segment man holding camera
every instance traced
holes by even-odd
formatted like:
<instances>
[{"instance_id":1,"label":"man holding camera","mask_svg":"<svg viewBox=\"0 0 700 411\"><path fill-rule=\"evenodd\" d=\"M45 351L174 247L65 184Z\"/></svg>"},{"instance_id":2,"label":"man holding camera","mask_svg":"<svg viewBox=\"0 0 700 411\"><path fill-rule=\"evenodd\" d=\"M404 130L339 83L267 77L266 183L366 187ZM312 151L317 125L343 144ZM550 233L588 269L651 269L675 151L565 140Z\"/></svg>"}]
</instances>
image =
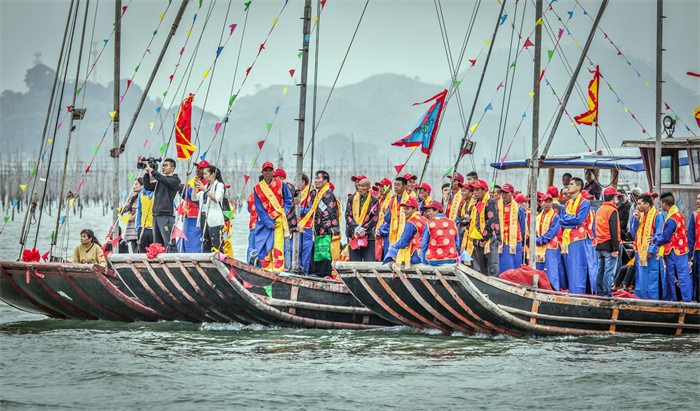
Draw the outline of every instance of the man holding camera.
<instances>
[{"instance_id":1,"label":"man holding camera","mask_svg":"<svg viewBox=\"0 0 700 411\"><path fill-rule=\"evenodd\" d=\"M162 174L152 167L157 164L144 160L145 165L144 169L151 177L144 180L144 189L154 192L153 203L153 223L154 241L164 246L167 253L175 220L173 201L178 191L180 183L179 177L174 173L176 164L173 159L168 158L164 160L161 168Z\"/></svg>"}]
</instances>

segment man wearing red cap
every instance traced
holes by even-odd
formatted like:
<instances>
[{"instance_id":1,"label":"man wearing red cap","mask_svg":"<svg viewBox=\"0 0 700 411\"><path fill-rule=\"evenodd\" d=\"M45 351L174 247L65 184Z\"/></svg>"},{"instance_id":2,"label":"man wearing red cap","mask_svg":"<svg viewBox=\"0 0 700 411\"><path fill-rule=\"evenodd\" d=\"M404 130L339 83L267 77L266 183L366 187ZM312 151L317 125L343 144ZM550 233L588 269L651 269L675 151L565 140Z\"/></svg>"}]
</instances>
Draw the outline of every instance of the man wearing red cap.
<instances>
[{"instance_id":1,"label":"man wearing red cap","mask_svg":"<svg viewBox=\"0 0 700 411\"><path fill-rule=\"evenodd\" d=\"M397 177L394 182L394 194L390 199L388 205L384 209L384 222L378 230L378 234L384 236L384 247L387 252L389 247L399 240L405 226L406 217L401 208L401 204L405 202L410 196L406 191L407 181L404 177Z\"/></svg>"},{"instance_id":2,"label":"man wearing red cap","mask_svg":"<svg viewBox=\"0 0 700 411\"><path fill-rule=\"evenodd\" d=\"M416 198L417 194L415 188L416 183L417 179L417 176L410 173L408 173L403 176L406 180L407 181L407 185L406 192L412 197Z\"/></svg>"},{"instance_id":3,"label":"man wearing red cap","mask_svg":"<svg viewBox=\"0 0 700 411\"><path fill-rule=\"evenodd\" d=\"M542 211L538 214L536 222L537 237L536 238L536 269L545 271L548 279L554 289L558 291L562 289L566 286L566 279L563 270L559 243L560 223L560 215L553 210L553 197L548 193L541 197L542 205Z\"/></svg>"},{"instance_id":4,"label":"man wearing red cap","mask_svg":"<svg viewBox=\"0 0 700 411\"><path fill-rule=\"evenodd\" d=\"M663 261L658 255L658 248L653 242L653 237L662 235L664 224L664 217L654 206L654 199L650 194L646 193L640 195L637 201L637 206L634 211L630 223L630 230L634 242L635 258L634 267L635 271L634 294L640 298L653 299L661 299L660 290L660 281L663 277L664 273ZM632 284L626 284L629 288Z\"/></svg>"},{"instance_id":5,"label":"man wearing red cap","mask_svg":"<svg viewBox=\"0 0 700 411\"><path fill-rule=\"evenodd\" d=\"M421 261L420 252L422 245L422 240L425 227L428 220L420 214L418 203L415 198L410 197L400 205L405 216L406 221L404 230L399 240L391 246L384 261L386 263L394 259L399 265L405 262L405 268L409 268L411 264L419 264Z\"/></svg>"},{"instance_id":6,"label":"man wearing red cap","mask_svg":"<svg viewBox=\"0 0 700 411\"><path fill-rule=\"evenodd\" d=\"M700 302L700 219L700 194L698 194L696 198L696 205L698 209L691 214L688 223L688 243L689 249L692 254L691 257L693 262L691 272L693 301Z\"/></svg>"},{"instance_id":7,"label":"man wearing red cap","mask_svg":"<svg viewBox=\"0 0 700 411\"><path fill-rule=\"evenodd\" d=\"M284 262L285 266L284 267L287 271L291 269L293 247L292 236L285 238L285 243L284 252L285 258ZM287 187L293 198L296 190L294 185L286 181L286 173L283 169L279 168L273 172L273 177L283 182ZM296 231L297 223L296 213L293 206L287 211L287 221L290 232Z\"/></svg>"},{"instance_id":8,"label":"man wearing red cap","mask_svg":"<svg viewBox=\"0 0 700 411\"><path fill-rule=\"evenodd\" d=\"M617 196L621 194L614 187L607 187L603 193L603 203L597 211L595 215L596 247L598 258L598 270L596 280L596 290L598 296L612 297L612 286L619 257L620 237L620 226L618 210L616 206L617 202Z\"/></svg>"},{"instance_id":9,"label":"man wearing red cap","mask_svg":"<svg viewBox=\"0 0 700 411\"><path fill-rule=\"evenodd\" d=\"M477 180L474 185L474 205L470 213L470 220L468 233L465 235L467 242L466 249L467 253L471 256L474 262L474 269L485 275L496 276L500 275L499 266L499 255L497 251L501 240L500 230L501 230L497 205L495 201L491 199L488 193L488 186L484 180Z\"/></svg>"},{"instance_id":10,"label":"man wearing red cap","mask_svg":"<svg viewBox=\"0 0 700 411\"><path fill-rule=\"evenodd\" d=\"M181 183L179 192L180 196L184 200L181 204L181 211L184 217L183 226L183 232L186 238L177 238L178 252L185 253L198 253L202 251L202 244L201 239L202 235L201 228L197 226L197 219L199 215L199 203L194 189L195 185L195 181L200 181L204 184L207 184L203 179L203 170L211 164L206 159L193 164L196 166L195 173L195 177L190 180L187 185Z\"/></svg>"},{"instance_id":11,"label":"man wearing red cap","mask_svg":"<svg viewBox=\"0 0 700 411\"><path fill-rule=\"evenodd\" d=\"M554 186L550 186L547 190L547 194L551 196L553 200L552 209L558 214L560 214L561 209L563 208L561 204L558 199L559 197L559 190Z\"/></svg>"},{"instance_id":12,"label":"man wearing red cap","mask_svg":"<svg viewBox=\"0 0 700 411\"><path fill-rule=\"evenodd\" d=\"M564 259L570 294L592 294L596 289L596 282L597 270L593 270L592 256L586 248L592 248L591 241L587 232L593 222L590 216L591 207L589 201L582 196L583 180L577 177L573 177L570 182L567 193L570 198L561 213L562 243L562 254L567 255Z\"/></svg>"},{"instance_id":13,"label":"man wearing red cap","mask_svg":"<svg viewBox=\"0 0 700 411\"><path fill-rule=\"evenodd\" d=\"M461 239L463 237L468 227L470 221L469 219L472 207L474 206L473 193L474 186L470 183L466 183L468 184L462 186L461 191L461 195L463 199L460 208L459 214L455 222L458 228L459 234ZM462 242L462 252L467 242Z\"/></svg>"},{"instance_id":14,"label":"man wearing red cap","mask_svg":"<svg viewBox=\"0 0 700 411\"><path fill-rule=\"evenodd\" d=\"M521 207L513 199L514 187L510 184L504 184L501 189L503 204L502 212L499 209L499 219L501 223L501 244L499 247L499 268L501 273L507 270L519 268L523 261L522 242L525 236L526 219L525 210Z\"/></svg>"},{"instance_id":15,"label":"man wearing red cap","mask_svg":"<svg viewBox=\"0 0 700 411\"><path fill-rule=\"evenodd\" d=\"M445 216L442 212L442 204L436 201L432 201L431 203L423 205L422 209L425 213L428 219L427 224L423 232L421 243L421 250L420 255L422 263L437 266L445 264L452 264L457 262L459 258L460 240L457 228L454 221Z\"/></svg>"},{"instance_id":16,"label":"man wearing red cap","mask_svg":"<svg viewBox=\"0 0 700 411\"><path fill-rule=\"evenodd\" d=\"M454 176L447 176L452 179L451 191L448 197L443 199L443 208L447 217L455 221L459 215L459 211L462 201L461 190L463 186L464 181L464 177L459 173L455 173Z\"/></svg>"},{"instance_id":17,"label":"man wearing red cap","mask_svg":"<svg viewBox=\"0 0 700 411\"><path fill-rule=\"evenodd\" d=\"M671 192L663 192L660 197L661 207L667 214L661 235L655 236L653 241L656 246L660 247L659 254L664 256L666 272L663 288L663 299L669 301L678 301L676 290L676 282L680 290L682 302L692 302L692 288L689 264L689 250L687 239L687 231L684 217L680 212L675 204L675 198Z\"/></svg>"},{"instance_id":18,"label":"man wearing red cap","mask_svg":"<svg viewBox=\"0 0 700 411\"><path fill-rule=\"evenodd\" d=\"M356 175L358 176L352 176L351 179L355 186L355 190L357 193L358 189L358 186L362 180L367 179L368 179L365 175L361 174Z\"/></svg>"},{"instance_id":19,"label":"man wearing red cap","mask_svg":"<svg viewBox=\"0 0 700 411\"><path fill-rule=\"evenodd\" d=\"M430 203L432 201L430 197L431 191L431 186L424 182L420 186L417 190L418 195L417 199L419 204L419 211L420 209L421 205Z\"/></svg>"},{"instance_id":20,"label":"man wearing red cap","mask_svg":"<svg viewBox=\"0 0 700 411\"><path fill-rule=\"evenodd\" d=\"M349 261L364 261L371 262L376 261L375 256L375 237L376 225L378 221L378 199L369 193L370 183L368 179L364 178L357 181L356 185L357 191L348 198L346 209L346 235L349 242Z\"/></svg>"},{"instance_id":21,"label":"man wearing red cap","mask_svg":"<svg viewBox=\"0 0 700 411\"><path fill-rule=\"evenodd\" d=\"M312 206L302 208L301 213L303 217L299 224L305 232L309 222L312 222L314 238L313 257L310 263L309 274L314 276L323 277L331 275L332 271L332 256L331 249L333 237L340 234L338 202L330 187L329 176L327 172L321 170L316 172L314 182L316 190L312 192L310 200Z\"/></svg>"},{"instance_id":22,"label":"man wearing red cap","mask_svg":"<svg viewBox=\"0 0 700 411\"><path fill-rule=\"evenodd\" d=\"M284 267L284 248L285 238L291 237L286 216L293 205L293 197L287 186L280 180L274 178L274 166L269 162L265 162L262 167L263 180L255 186L254 191L255 209L258 215L258 219L255 229L256 249L263 269L274 271L282 271Z\"/></svg>"},{"instance_id":23,"label":"man wearing red cap","mask_svg":"<svg viewBox=\"0 0 700 411\"><path fill-rule=\"evenodd\" d=\"M259 265L255 263L254 259L259 258L255 247L255 228L257 223L258 217L255 207L255 195L253 190L248 196L246 201L247 205L248 212L250 213L249 222L248 251L247 249L247 263L251 265ZM259 177L259 181L263 181L263 177L261 174Z\"/></svg>"},{"instance_id":24,"label":"man wearing red cap","mask_svg":"<svg viewBox=\"0 0 700 411\"><path fill-rule=\"evenodd\" d=\"M384 222L384 210L388 209L388 206L391 199L391 192L390 188L392 184L390 180L384 177L380 182L376 183L379 193L377 197L379 201L378 208L378 226L375 235L375 261L382 261L384 256L389 248L388 229L382 229Z\"/></svg>"}]
</instances>

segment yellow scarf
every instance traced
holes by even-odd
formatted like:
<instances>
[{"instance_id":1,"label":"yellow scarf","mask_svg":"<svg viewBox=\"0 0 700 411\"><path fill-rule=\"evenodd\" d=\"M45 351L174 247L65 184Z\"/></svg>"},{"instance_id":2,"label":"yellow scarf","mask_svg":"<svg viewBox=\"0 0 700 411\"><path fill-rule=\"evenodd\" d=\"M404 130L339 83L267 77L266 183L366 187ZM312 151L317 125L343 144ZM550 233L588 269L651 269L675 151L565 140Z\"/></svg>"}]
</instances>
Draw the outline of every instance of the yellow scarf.
<instances>
[{"instance_id":1,"label":"yellow scarf","mask_svg":"<svg viewBox=\"0 0 700 411\"><path fill-rule=\"evenodd\" d=\"M384 207L387 207L391 198L389 195L390 191L388 189L379 200L379 205L378 203L379 210L378 221L378 225L380 225L384 223Z\"/></svg>"},{"instance_id":2,"label":"yellow scarf","mask_svg":"<svg viewBox=\"0 0 700 411\"><path fill-rule=\"evenodd\" d=\"M571 199L567 201L565 208L566 214L576 214L578 211L581 202L583 198L580 192L575 199ZM570 242L570 234L572 229L563 229L563 235L561 253L564 254L568 254L568 249Z\"/></svg>"},{"instance_id":3,"label":"yellow scarf","mask_svg":"<svg viewBox=\"0 0 700 411\"><path fill-rule=\"evenodd\" d=\"M676 205L674 204L669 210L667 214L667 216L664 223L664 227L668 220L672 218L672 217L675 213L679 213L679 211ZM664 256L665 250L666 245L659 247L658 255L659 257L663 257ZM672 245L668 243L669 247Z\"/></svg>"},{"instance_id":4,"label":"yellow scarf","mask_svg":"<svg viewBox=\"0 0 700 411\"><path fill-rule=\"evenodd\" d=\"M405 268L410 268L411 264L410 262L411 258L412 245L410 241L408 246L400 250L399 251L396 258L396 263L400 264L405 262ZM409 220L415 216L421 214L417 211L410 216L407 220Z\"/></svg>"},{"instance_id":5,"label":"yellow scarf","mask_svg":"<svg viewBox=\"0 0 700 411\"><path fill-rule=\"evenodd\" d=\"M509 254L515 254L517 245L517 230L519 205L512 199L509 205L510 211L508 224L509 230L509 235L507 241L506 240L504 232L506 230L501 230L501 235L502 243L499 247L499 253L503 253L503 244L509 244ZM504 206L501 200L499 200L499 221L505 222L504 219Z\"/></svg>"},{"instance_id":6,"label":"yellow scarf","mask_svg":"<svg viewBox=\"0 0 700 411\"><path fill-rule=\"evenodd\" d=\"M657 214L657 210L652 205L652 208L640 218L640 225L635 240L635 247L639 256L639 262L641 266L647 266L647 257L648 249L652 240L652 231L655 218ZM640 236L639 232L643 233Z\"/></svg>"},{"instance_id":7,"label":"yellow scarf","mask_svg":"<svg viewBox=\"0 0 700 411\"><path fill-rule=\"evenodd\" d=\"M389 240L392 244L396 242L400 237L404 229L406 220L405 214L402 212L400 204L407 200L409 196L405 191L399 201L396 196L392 197L389 203L391 214L390 227Z\"/></svg>"},{"instance_id":8,"label":"yellow scarf","mask_svg":"<svg viewBox=\"0 0 700 411\"><path fill-rule=\"evenodd\" d=\"M546 233L549 229L555 213L553 209L550 209L546 214L542 212L537 215L537 221L536 219L537 226L536 228L538 237ZM536 246L536 262L541 263L545 263L545 257L547 245L545 244L540 246Z\"/></svg>"},{"instance_id":9,"label":"yellow scarf","mask_svg":"<svg viewBox=\"0 0 700 411\"><path fill-rule=\"evenodd\" d=\"M459 208L460 210L460 205L462 198L461 193L461 189L460 191L456 191L458 192L452 196L452 199L449 204L449 213L448 217L452 220L454 221L458 216Z\"/></svg>"},{"instance_id":10,"label":"yellow scarf","mask_svg":"<svg viewBox=\"0 0 700 411\"><path fill-rule=\"evenodd\" d=\"M309 220L314 217L316 211L321 198L322 198L326 191L328 191L330 187L327 182L322 189L318 192L314 200L311 208L304 218L300 221L299 226L301 227L305 227Z\"/></svg>"},{"instance_id":11,"label":"yellow scarf","mask_svg":"<svg viewBox=\"0 0 700 411\"><path fill-rule=\"evenodd\" d=\"M279 214L278 218L282 220L282 224L284 232L284 237L290 237L288 222L286 217L286 213L282 207L279 203L276 197L272 192L265 180L261 180L259 184L263 193L264 193L273 209Z\"/></svg>"},{"instance_id":12,"label":"yellow scarf","mask_svg":"<svg viewBox=\"0 0 700 411\"><path fill-rule=\"evenodd\" d=\"M484 228L486 224L485 219L486 209L490 193L486 192L483 199L481 201L484 205L482 213L478 213L477 208L478 204L474 204L471 210L470 215L471 226L467 238L467 243L466 250L470 256L472 256L474 247L473 242L475 240L482 240L483 238L479 230L478 231L476 222L477 214L479 214L479 227ZM490 254L490 239L488 239L484 247L484 254Z\"/></svg>"},{"instance_id":13,"label":"yellow scarf","mask_svg":"<svg viewBox=\"0 0 700 411\"><path fill-rule=\"evenodd\" d=\"M360 197L361 197L359 193L355 193L352 204L352 211L353 217L357 225L361 226L365 218L371 202L371 198L368 193L364 205L363 203L362 208L360 212Z\"/></svg>"}]
</instances>

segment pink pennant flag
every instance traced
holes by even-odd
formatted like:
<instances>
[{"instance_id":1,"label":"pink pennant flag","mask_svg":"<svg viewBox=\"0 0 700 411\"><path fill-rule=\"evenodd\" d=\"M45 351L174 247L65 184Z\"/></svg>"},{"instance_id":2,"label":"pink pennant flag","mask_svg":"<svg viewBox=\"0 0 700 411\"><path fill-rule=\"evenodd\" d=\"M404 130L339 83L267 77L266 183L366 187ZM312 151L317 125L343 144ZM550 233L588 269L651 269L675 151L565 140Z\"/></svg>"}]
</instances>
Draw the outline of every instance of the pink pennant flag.
<instances>
[{"instance_id":1,"label":"pink pennant flag","mask_svg":"<svg viewBox=\"0 0 700 411\"><path fill-rule=\"evenodd\" d=\"M231 36L237 26L237 24L232 24L228 27L230 27L230 34Z\"/></svg>"},{"instance_id":2,"label":"pink pennant flag","mask_svg":"<svg viewBox=\"0 0 700 411\"><path fill-rule=\"evenodd\" d=\"M172 235L171 237L174 238L182 238L186 241L187 241L187 237L186 236L182 231L181 229L174 225Z\"/></svg>"},{"instance_id":3,"label":"pink pennant flag","mask_svg":"<svg viewBox=\"0 0 700 411\"><path fill-rule=\"evenodd\" d=\"M234 278L237 274L237 273L233 267L232 266L227 277L227 280L230 280Z\"/></svg>"},{"instance_id":4,"label":"pink pennant flag","mask_svg":"<svg viewBox=\"0 0 700 411\"><path fill-rule=\"evenodd\" d=\"M31 274L29 269L27 269L26 274L26 284L29 284L30 282L30 280Z\"/></svg>"},{"instance_id":5,"label":"pink pennant flag","mask_svg":"<svg viewBox=\"0 0 700 411\"><path fill-rule=\"evenodd\" d=\"M291 70L289 70L290 76L293 77L295 72L295 70L293 69Z\"/></svg>"},{"instance_id":6,"label":"pink pennant flag","mask_svg":"<svg viewBox=\"0 0 700 411\"><path fill-rule=\"evenodd\" d=\"M218 133L219 130L222 125L222 123L216 123L215 128L215 133Z\"/></svg>"},{"instance_id":7,"label":"pink pennant flag","mask_svg":"<svg viewBox=\"0 0 700 411\"><path fill-rule=\"evenodd\" d=\"M469 62L470 62L472 66L474 66L476 62L476 60L469 60Z\"/></svg>"},{"instance_id":8,"label":"pink pennant flag","mask_svg":"<svg viewBox=\"0 0 700 411\"><path fill-rule=\"evenodd\" d=\"M564 31L563 29L559 29L558 38L560 39L562 36Z\"/></svg>"},{"instance_id":9,"label":"pink pennant flag","mask_svg":"<svg viewBox=\"0 0 700 411\"><path fill-rule=\"evenodd\" d=\"M180 52L180 55L181 57L184 52L184 48L185 49L183 46Z\"/></svg>"},{"instance_id":10,"label":"pink pennant flag","mask_svg":"<svg viewBox=\"0 0 700 411\"><path fill-rule=\"evenodd\" d=\"M506 156L503 156L500 160L500 166L502 167L504 162L506 158Z\"/></svg>"},{"instance_id":11,"label":"pink pennant flag","mask_svg":"<svg viewBox=\"0 0 700 411\"><path fill-rule=\"evenodd\" d=\"M219 258L221 262L224 262L225 261L227 257L226 254L219 252Z\"/></svg>"},{"instance_id":12,"label":"pink pennant flag","mask_svg":"<svg viewBox=\"0 0 700 411\"><path fill-rule=\"evenodd\" d=\"M120 103L124 101L123 100L125 96L126 95L122 95L120 98Z\"/></svg>"},{"instance_id":13,"label":"pink pennant flag","mask_svg":"<svg viewBox=\"0 0 700 411\"><path fill-rule=\"evenodd\" d=\"M253 285L245 281L243 281L243 287L247 289L252 288L253 286Z\"/></svg>"},{"instance_id":14,"label":"pink pennant flag","mask_svg":"<svg viewBox=\"0 0 700 411\"><path fill-rule=\"evenodd\" d=\"M148 143L148 139L147 139L144 144L143 147L145 148L146 147Z\"/></svg>"},{"instance_id":15,"label":"pink pennant flag","mask_svg":"<svg viewBox=\"0 0 700 411\"><path fill-rule=\"evenodd\" d=\"M404 168L405 164L404 165L394 166L397 173L398 174L400 174L402 169Z\"/></svg>"},{"instance_id":16,"label":"pink pennant flag","mask_svg":"<svg viewBox=\"0 0 700 411\"><path fill-rule=\"evenodd\" d=\"M502 87L504 87L503 82L501 82L497 87L497 91Z\"/></svg>"},{"instance_id":17,"label":"pink pennant flag","mask_svg":"<svg viewBox=\"0 0 700 411\"><path fill-rule=\"evenodd\" d=\"M61 126L62 126L63 122L62 122L58 124L57 129L58 130L60 130Z\"/></svg>"},{"instance_id":18,"label":"pink pennant flag","mask_svg":"<svg viewBox=\"0 0 700 411\"><path fill-rule=\"evenodd\" d=\"M261 141L260 141L257 143L260 150L261 150L263 146L265 141L263 140Z\"/></svg>"},{"instance_id":19,"label":"pink pennant flag","mask_svg":"<svg viewBox=\"0 0 700 411\"><path fill-rule=\"evenodd\" d=\"M77 191L79 191L81 189L83 182L84 181L82 181L78 184L76 192Z\"/></svg>"}]
</instances>

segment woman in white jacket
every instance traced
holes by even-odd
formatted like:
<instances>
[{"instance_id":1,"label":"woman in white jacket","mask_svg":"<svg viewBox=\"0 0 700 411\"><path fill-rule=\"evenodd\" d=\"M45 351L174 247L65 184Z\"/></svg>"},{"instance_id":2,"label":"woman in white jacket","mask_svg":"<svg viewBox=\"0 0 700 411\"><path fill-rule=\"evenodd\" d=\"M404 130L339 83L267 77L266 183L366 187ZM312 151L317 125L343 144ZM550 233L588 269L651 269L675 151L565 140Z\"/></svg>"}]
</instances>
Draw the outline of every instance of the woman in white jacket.
<instances>
[{"instance_id":1,"label":"woman in white jacket","mask_svg":"<svg viewBox=\"0 0 700 411\"><path fill-rule=\"evenodd\" d=\"M221 175L220 170L214 166L210 165L205 168L203 172L203 179L206 185L201 181L196 180L195 187L197 190L197 196L200 207L200 213L196 224L201 228L202 234L203 252L208 253L214 248L220 251L222 229L225 222L221 207L221 204L224 198L224 191L225 187Z\"/></svg>"}]
</instances>

